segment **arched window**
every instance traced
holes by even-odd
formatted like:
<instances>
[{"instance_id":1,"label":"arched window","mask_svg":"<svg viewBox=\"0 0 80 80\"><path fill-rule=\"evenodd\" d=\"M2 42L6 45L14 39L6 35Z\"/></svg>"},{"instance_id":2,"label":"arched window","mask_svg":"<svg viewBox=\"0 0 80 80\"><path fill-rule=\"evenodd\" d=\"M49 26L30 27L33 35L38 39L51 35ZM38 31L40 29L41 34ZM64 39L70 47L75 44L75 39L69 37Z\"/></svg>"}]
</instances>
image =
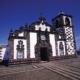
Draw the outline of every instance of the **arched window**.
<instances>
[{"instance_id":1,"label":"arched window","mask_svg":"<svg viewBox=\"0 0 80 80\"><path fill-rule=\"evenodd\" d=\"M64 55L64 50L62 41L61 43L60 41L59 48L60 55Z\"/></svg>"},{"instance_id":2,"label":"arched window","mask_svg":"<svg viewBox=\"0 0 80 80\"><path fill-rule=\"evenodd\" d=\"M66 25L70 26L70 22L69 18L66 17L66 21L65 19L66 23Z\"/></svg>"},{"instance_id":3,"label":"arched window","mask_svg":"<svg viewBox=\"0 0 80 80\"><path fill-rule=\"evenodd\" d=\"M24 57L24 48L23 41L19 40L21 41L18 41L17 50L17 58L19 59L23 59Z\"/></svg>"}]
</instances>

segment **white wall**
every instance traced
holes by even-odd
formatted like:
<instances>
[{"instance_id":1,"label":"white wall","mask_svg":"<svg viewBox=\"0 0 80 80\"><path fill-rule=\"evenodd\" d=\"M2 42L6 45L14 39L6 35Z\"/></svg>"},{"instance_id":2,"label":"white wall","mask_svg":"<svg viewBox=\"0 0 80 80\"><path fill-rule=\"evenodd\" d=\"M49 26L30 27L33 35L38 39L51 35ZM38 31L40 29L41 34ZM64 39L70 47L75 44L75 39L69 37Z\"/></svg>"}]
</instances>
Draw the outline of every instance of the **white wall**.
<instances>
[{"instance_id":1,"label":"white wall","mask_svg":"<svg viewBox=\"0 0 80 80\"><path fill-rule=\"evenodd\" d=\"M17 59L17 49L18 41L21 41L19 40L23 41L24 49L24 58L27 58L27 40L23 39L14 39L14 54L13 52L14 56L14 59Z\"/></svg>"},{"instance_id":2,"label":"white wall","mask_svg":"<svg viewBox=\"0 0 80 80\"><path fill-rule=\"evenodd\" d=\"M0 59L3 60L8 60L9 58L9 48L7 47L5 47L1 49L2 53L1 51L1 55L2 57Z\"/></svg>"},{"instance_id":3,"label":"white wall","mask_svg":"<svg viewBox=\"0 0 80 80\"><path fill-rule=\"evenodd\" d=\"M30 58L35 58L35 46L37 42L37 33L30 32Z\"/></svg>"},{"instance_id":4,"label":"white wall","mask_svg":"<svg viewBox=\"0 0 80 80\"><path fill-rule=\"evenodd\" d=\"M47 29L48 32L50 32L50 27L45 25L44 23L43 25L41 24L39 25L35 25L35 30L39 30L40 27L41 29L41 31L45 31Z\"/></svg>"},{"instance_id":5,"label":"white wall","mask_svg":"<svg viewBox=\"0 0 80 80\"><path fill-rule=\"evenodd\" d=\"M63 41L59 41L57 42L58 50L58 56L60 56L60 51L59 46L60 42L62 42L64 50L62 51L64 51L64 55L66 55L65 46L65 42Z\"/></svg>"},{"instance_id":6,"label":"white wall","mask_svg":"<svg viewBox=\"0 0 80 80\"><path fill-rule=\"evenodd\" d=\"M55 35L54 34L50 34L49 33L50 43L52 46L52 56L56 56L56 51L55 40Z\"/></svg>"},{"instance_id":7,"label":"white wall","mask_svg":"<svg viewBox=\"0 0 80 80\"><path fill-rule=\"evenodd\" d=\"M2 50L2 54L1 57L2 55L1 59L3 60L6 50L6 48L2 48L1 52Z\"/></svg>"},{"instance_id":8,"label":"white wall","mask_svg":"<svg viewBox=\"0 0 80 80\"><path fill-rule=\"evenodd\" d=\"M23 37L24 36L24 32L21 32L21 34L20 32L18 36Z\"/></svg>"}]
</instances>

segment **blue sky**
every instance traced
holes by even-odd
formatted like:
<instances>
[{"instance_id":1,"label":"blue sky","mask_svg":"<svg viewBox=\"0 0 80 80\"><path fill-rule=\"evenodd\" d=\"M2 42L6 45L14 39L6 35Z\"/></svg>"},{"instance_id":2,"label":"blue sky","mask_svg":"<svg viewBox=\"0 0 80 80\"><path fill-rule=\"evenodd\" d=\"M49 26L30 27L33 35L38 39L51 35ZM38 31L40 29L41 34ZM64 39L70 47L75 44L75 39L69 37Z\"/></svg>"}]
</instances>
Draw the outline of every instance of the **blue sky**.
<instances>
[{"instance_id":1,"label":"blue sky","mask_svg":"<svg viewBox=\"0 0 80 80\"><path fill-rule=\"evenodd\" d=\"M75 35L77 46L78 49L80 46L80 28L79 30L80 26L79 27L80 23L80 0L0 0L0 44L5 44L8 42L7 38L8 39L9 32L11 28L14 30L20 28L18 27L23 26L27 23L29 24L35 21L37 21L41 13L44 13L42 14L46 17L46 21L50 23L51 23L52 18L53 18L58 15L59 12L62 11L67 14L69 14L73 16L73 20L74 28Z\"/></svg>"}]
</instances>

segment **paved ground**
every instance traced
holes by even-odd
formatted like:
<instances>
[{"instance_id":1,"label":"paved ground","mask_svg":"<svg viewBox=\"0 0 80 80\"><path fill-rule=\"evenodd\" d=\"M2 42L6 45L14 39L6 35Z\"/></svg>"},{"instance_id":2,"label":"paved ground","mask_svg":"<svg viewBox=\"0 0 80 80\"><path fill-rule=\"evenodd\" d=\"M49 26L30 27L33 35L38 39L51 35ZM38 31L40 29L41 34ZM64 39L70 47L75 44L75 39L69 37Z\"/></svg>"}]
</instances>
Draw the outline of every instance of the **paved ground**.
<instances>
[{"instance_id":1,"label":"paved ground","mask_svg":"<svg viewBox=\"0 0 80 80\"><path fill-rule=\"evenodd\" d=\"M30 64L27 65L13 66L6 67L0 66L0 80L80 80L80 76L79 78L80 74L80 56L77 57L79 58L70 59L60 60L47 62L45 63Z\"/></svg>"}]
</instances>

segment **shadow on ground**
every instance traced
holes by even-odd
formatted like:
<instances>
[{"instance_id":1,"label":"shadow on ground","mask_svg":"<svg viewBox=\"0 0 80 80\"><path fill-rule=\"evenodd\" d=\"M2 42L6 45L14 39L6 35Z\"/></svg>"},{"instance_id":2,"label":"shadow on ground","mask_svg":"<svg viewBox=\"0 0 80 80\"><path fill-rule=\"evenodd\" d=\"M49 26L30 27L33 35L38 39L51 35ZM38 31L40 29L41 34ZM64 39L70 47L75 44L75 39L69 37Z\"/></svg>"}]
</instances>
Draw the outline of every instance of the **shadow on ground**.
<instances>
[{"instance_id":1,"label":"shadow on ground","mask_svg":"<svg viewBox=\"0 0 80 80\"><path fill-rule=\"evenodd\" d=\"M0 62L0 65L7 66L8 68L9 64L9 60L4 60Z\"/></svg>"}]
</instances>

